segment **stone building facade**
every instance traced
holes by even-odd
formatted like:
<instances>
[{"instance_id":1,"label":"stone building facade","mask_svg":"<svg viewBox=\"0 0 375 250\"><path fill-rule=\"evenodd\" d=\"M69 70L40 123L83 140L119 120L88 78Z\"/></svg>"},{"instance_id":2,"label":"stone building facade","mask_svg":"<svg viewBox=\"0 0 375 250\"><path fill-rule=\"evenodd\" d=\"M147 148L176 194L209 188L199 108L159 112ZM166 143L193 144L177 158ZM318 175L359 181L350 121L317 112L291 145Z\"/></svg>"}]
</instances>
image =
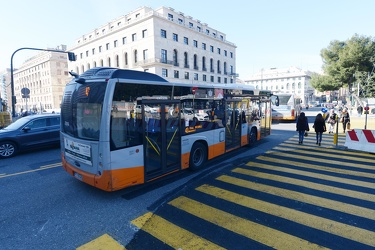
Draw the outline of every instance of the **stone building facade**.
<instances>
[{"instance_id":1,"label":"stone building facade","mask_svg":"<svg viewBox=\"0 0 375 250\"><path fill-rule=\"evenodd\" d=\"M236 45L228 41L224 33L213 28L202 22L172 8L162 7L154 10L148 7L141 7L102 26L80 37L69 50L76 55L76 62L69 62L69 70L73 70L79 74L91 68L104 66L147 71L161 76L170 82L201 83L233 83L238 75L236 71Z\"/></svg>"},{"instance_id":2,"label":"stone building facade","mask_svg":"<svg viewBox=\"0 0 375 250\"><path fill-rule=\"evenodd\" d=\"M268 70L262 70L252 76L248 79L243 81L247 84L252 85L258 89L270 90L274 93L290 93L294 94L299 97L303 100L303 104L307 104L311 101L315 101L315 89L311 86L310 82L311 76L313 72L300 69L296 67L291 67L287 68L272 68Z\"/></svg>"},{"instance_id":3,"label":"stone building facade","mask_svg":"<svg viewBox=\"0 0 375 250\"><path fill-rule=\"evenodd\" d=\"M27 110L33 111L38 113L51 110L56 111L60 110L60 104L62 100L63 91L66 84L69 80L67 55L66 53L45 51L40 53L24 62L18 69L14 70L14 91L17 102L15 105L15 109L17 113ZM30 91L28 96L23 95L21 91L25 88ZM65 52L66 46L62 46L61 50Z\"/></svg>"}]
</instances>

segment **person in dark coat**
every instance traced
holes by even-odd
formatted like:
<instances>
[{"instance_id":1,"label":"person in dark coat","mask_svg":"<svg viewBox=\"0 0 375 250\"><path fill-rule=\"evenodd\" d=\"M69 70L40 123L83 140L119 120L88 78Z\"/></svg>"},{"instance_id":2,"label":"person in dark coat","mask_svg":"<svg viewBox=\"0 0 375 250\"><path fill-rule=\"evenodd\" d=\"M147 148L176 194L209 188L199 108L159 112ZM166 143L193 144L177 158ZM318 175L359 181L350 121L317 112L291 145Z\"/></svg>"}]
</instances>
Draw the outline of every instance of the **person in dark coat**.
<instances>
[{"instance_id":1,"label":"person in dark coat","mask_svg":"<svg viewBox=\"0 0 375 250\"><path fill-rule=\"evenodd\" d=\"M305 134L306 131L309 131L309 126L307 117L306 117L304 112L301 112L298 118L297 119L296 127L296 131L298 131L299 135L299 144L302 144Z\"/></svg>"},{"instance_id":2,"label":"person in dark coat","mask_svg":"<svg viewBox=\"0 0 375 250\"><path fill-rule=\"evenodd\" d=\"M325 120L324 119L321 113L320 113L316 116L313 127L315 129L316 135L316 144L321 145L323 131L324 133L326 130Z\"/></svg>"},{"instance_id":3,"label":"person in dark coat","mask_svg":"<svg viewBox=\"0 0 375 250\"><path fill-rule=\"evenodd\" d=\"M343 131L345 134L346 130L347 126L349 126L346 124L350 123L350 116L348 111L345 107L342 111L342 115L341 120L343 124Z\"/></svg>"}]
</instances>

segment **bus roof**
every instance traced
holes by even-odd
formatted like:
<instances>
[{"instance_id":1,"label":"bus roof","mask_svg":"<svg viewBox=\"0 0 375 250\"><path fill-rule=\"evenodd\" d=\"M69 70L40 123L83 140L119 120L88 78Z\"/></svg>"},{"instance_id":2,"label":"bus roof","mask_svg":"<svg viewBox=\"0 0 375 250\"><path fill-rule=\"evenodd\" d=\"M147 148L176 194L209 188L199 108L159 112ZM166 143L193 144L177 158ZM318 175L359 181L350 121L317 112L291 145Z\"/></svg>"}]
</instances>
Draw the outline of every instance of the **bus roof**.
<instances>
[{"instance_id":1,"label":"bus roof","mask_svg":"<svg viewBox=\"0 0 375 250\"><path fill-rule=\"evenodd\" d=\"M83 84L86 80L101 79L121 79L124 81L146 81L150 83L161 84L166 85L196 88L227 89L252 92L254 94L263 94L271 95L271 91L267 90L260 90L251 85L240 84L234 83L227 84L209 83L193 83L170 82L159 76L155 74L147 72L134 70L122 69L110 67L95 67L84 72L80 75L72 73L71 74L77 78L72 80Z\"/></svg>"}]
</instances>

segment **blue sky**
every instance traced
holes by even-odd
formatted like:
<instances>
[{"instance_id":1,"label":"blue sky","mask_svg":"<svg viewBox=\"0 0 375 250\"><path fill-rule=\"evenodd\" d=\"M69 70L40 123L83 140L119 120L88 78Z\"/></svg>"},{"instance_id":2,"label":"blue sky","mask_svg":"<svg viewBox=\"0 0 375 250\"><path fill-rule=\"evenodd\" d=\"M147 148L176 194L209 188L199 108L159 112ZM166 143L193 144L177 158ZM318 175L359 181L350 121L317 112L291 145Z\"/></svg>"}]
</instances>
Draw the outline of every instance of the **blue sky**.
<instances>
[{"instance_id":1,"label":"blue sky","mask_svg":"<svg viewBox=\"0 0 375 250\"><path fill-rule=\"evenodd\" d=\"M230 1L216 0L165 1L159 0L67 0L63 1L45 0L10 0L1 2L0 25L2 34L0 38L0 71L6 68L10 68L10 60L13 52L22 47L47 48L54 48L61 43L71 47L76 39L100 26L105 24L142 6L147 6L155 9L162 6L171 7L193 17L226 34L227 40L237 45L236 71L243 80L262 69L296 66L306 70L320 71L322 64L320 53L321 49L327 48L330 42L334 40L344 41L351 38L355 33L366 36L374 37L375 27L375 0L316 0L312 1L296 0L234 0ZM22 50L15 54L13 63L15 68L36 52Z\"/></svg>"}]
</instances>

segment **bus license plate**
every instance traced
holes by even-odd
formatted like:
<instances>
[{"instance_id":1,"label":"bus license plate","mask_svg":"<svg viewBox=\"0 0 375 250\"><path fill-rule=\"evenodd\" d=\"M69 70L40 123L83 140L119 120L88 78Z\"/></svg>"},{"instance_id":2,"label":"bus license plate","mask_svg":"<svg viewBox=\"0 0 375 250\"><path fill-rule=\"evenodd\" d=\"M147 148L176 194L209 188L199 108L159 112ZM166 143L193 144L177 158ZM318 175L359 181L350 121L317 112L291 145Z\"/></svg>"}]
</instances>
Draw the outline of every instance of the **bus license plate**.
<instances>
[{"instance_id":1,"label":"bus license plate","mask_svg":"<svg viewBox=\"0 0 375 250\"><path fill-rule=\"evenodd\" d=\"M79 174L75 172L74 175L75 178L81 181L83 180L82 175Z\"/></svg>"}]
</instances>

